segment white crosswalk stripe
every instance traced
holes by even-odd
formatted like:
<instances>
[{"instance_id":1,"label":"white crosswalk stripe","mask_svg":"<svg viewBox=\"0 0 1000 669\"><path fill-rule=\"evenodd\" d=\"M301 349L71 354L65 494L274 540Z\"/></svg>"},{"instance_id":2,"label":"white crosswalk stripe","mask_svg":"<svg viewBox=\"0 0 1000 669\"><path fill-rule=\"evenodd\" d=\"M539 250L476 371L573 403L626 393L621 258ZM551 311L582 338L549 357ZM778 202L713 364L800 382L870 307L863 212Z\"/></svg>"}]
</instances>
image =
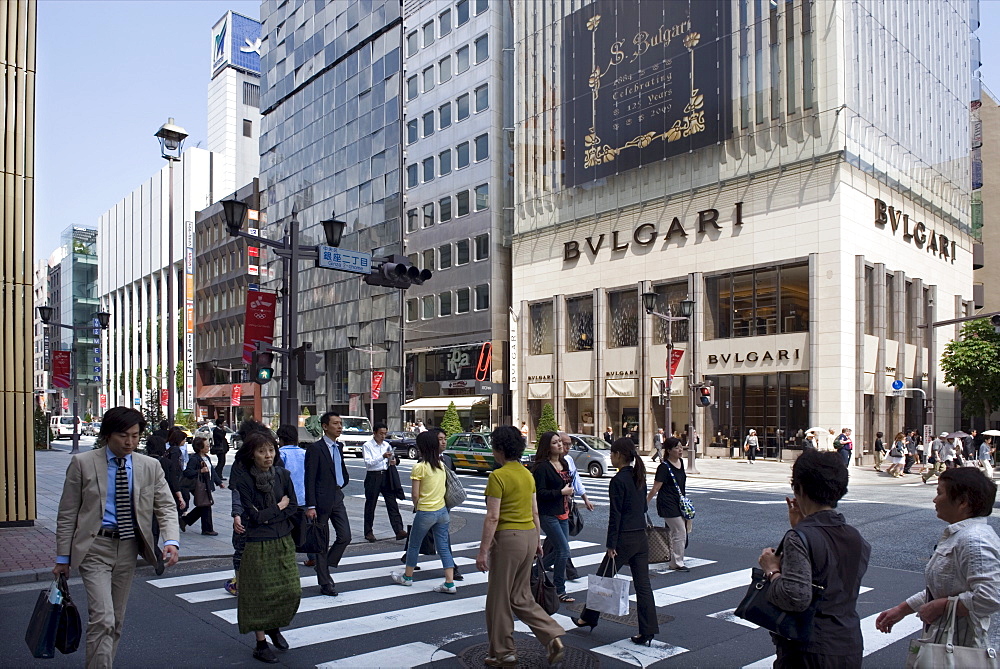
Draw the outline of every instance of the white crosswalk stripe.
<instances>
[{"instance_id":1,"label":"white crosswalk stripe","mask_svg":"<svg viewBox=\"0 0 1000 669\"><path fill-rule=\"evenodd\" d=\"M463 568L464 581L457 583L457 596L433 592L433 587L442 581L443 571L437 558L424 559L412 586L403 587L390 582L389 572L403 569L399 561L403 549L344 558L334 576L341 594L334 598L315 594L316 576L310 573L299 580L304 590L296 620L282 633L292 648L316 647L318 667L334 669L345 667L416 667L454 658L461 639L484 637L487 574L468 568L475 563L469 553L478 549L478 541L452 545L456 563ZM712 625L735 625L746 634L766 634L751 624L735 617L733 609L750 580L750 568L728 569L714 560L687 556L687 565L693 573L680 574L663 565L650 565L654 600L658 609L667 608L679 625L697 626L696 619L713 618ZM582 640L587 650L611 661L644 668L697 650L694 643L670 644L673 622L665 627L650 646L637 646L628 638L637 631L605 622L592 635L578 633L571 612L564 609L553 616L557 623L574 635L572 645L579 648ZM238 624L236 602L219 585L232 572L224 570L149 581L153 585L193 606L209 605L207 612L228 625ZM606 555L600 545L583 541L571 541L572 558L582 575L578 580L566 582L566 592L581 602L586 601L587 576ZM873 614L861 621L866 655L903 641L921 627L914 615L897 624L890 636L875 632ZM372 631L412 627L440 631L440 637L421 636L417 642L396 645ZM760 644L747 644L743 659L732 662L749 667L770 666L774 657L755 659L765 654ZM515 633L532 634L523 622L515 621ZM228 605L218 609L210 603L228 599ZM697 608L699 599L708 603L709 608ZM619 577L632 581L627 569ZM861 587L862 594L871 591L871 587ZM698 617L690 615L692 608L699 611ZM635 601L634 587L629 599ZM364 644L356 640L366 636Z\"/></svg>"}]
</instances>

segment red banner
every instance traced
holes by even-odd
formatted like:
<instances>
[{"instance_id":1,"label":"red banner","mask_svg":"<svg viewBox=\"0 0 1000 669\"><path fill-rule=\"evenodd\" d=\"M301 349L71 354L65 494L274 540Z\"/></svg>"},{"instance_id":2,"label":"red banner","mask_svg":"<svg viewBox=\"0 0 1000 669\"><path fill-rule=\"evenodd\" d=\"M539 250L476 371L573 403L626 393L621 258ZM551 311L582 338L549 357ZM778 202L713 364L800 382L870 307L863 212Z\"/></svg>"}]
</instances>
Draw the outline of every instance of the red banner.
<instances>
[{"instance_id":1,"label":"red banner","mask_svg":"<svg viewBox=\"0 0 1000 669\"><path fill-rule=\"evenodd\" d=\"M103 394L99 394L99 406L102 410L107 408L107 395L102 393Z\"/></svg>"},{"instance_id":2,"label":"red banner","mask_svg":"<svg viewBox=\"0 0 1000 669\"><path fill-rule=\"evenodd\" d=\"M230 406L235 407L239 407L241 403L242 393L242 389L241 384L233 384L231 391L231 401Z\"/></svg>"},{"instance_id":3,"label":"red banner","mask_svg":"<svg viewBox=\"0 0 1000 669\"><path fill-rule=\"evenodd\" d=\"M169 405L169 389L160 389L160 406L165 407Z\"/></svg>"},{"instance_id":4,"label":"red banner","mask_svg":"<svg viewBox=\"0 0 1000 669\"><path fill-rule=\"evenodd\" d=\"M378 400L380 396L380 392L385 373L382 371L374 371L372 374L372 381L371 396L373 400Z\"/></svg>"},{"instance_id":5,"label":"red banner","mask_svg":"<svg viewBox=\"0 0 1000 669\"><path fill-rule=\"evenodd\" d=\"M672 379L676 374L677 369L684 353L684 349L673 349L671 352L668 371L668 378Z\"/></svg>"},{"instance_id":6,"label":"red banner","mask_svg":"<svg viewBox=\"0 0 1000 669\"><path fill-rule=\"evenodd\" d=\"M70 407L70 402L69 398L63 398L62 401L62 410L64 413L69 411Z\"/></svg>"},{"instance_id":7,"label":"red banner","mask_svg":"<svg viewBox=\"0 0 1000 669\"><path fill-rule=\"evenodd\" d=\"M52 382L54 387L61 388L69 388L71 384L71 373L70 369L71 359L71 351L52 351Z\"/></svg>"},{"instance_id":8,"label":"red banner","mask_svg":"<svg viewBox=\"0 0 1000 669\"><path fill-rule=\"evenodd\" d=\"M273 343L274 324L277 296L273 293L249 290L247 295L246 304L243 350L243 362L248 364L252 362L252 354L258 341L269 344Z\"/></svg>"}]
</instances>

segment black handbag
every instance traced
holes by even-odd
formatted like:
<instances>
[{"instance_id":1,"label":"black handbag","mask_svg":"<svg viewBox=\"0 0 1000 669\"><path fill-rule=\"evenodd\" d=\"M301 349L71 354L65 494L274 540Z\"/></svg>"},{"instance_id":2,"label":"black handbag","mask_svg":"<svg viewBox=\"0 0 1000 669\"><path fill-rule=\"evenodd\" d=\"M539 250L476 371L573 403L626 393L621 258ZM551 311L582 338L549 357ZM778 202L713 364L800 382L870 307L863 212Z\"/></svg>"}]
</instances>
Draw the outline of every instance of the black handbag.
<instances>
[{"instance_id":1,"label":"black handbag","mask_svg":"<svg viewBox=\"0 0 1000 669\"><path fill-rule=\"evenodd\" d=\"M819 599L815 591L820 591L824 588L813 583L814 595L807 609L801 612L791 612L782 610L769 601L768 594L771 584L762 569L755 567L752 571L751 583L739 605L735 610L735 615L792 641L803 642L809 641L812 632L814 619ZM807 554L809 554L809 545L804 533L793 529L805 545ZM778 547L777 555L781 553L782 546Z\"/></svg>"},{"instance_id":2,"label":"black handbag","mask_svg":"<svg viewBox=\"0 0 1000 669\"><path fill-rule=\"evenodd\" d=\"M568 530L570 536L576 536L580 533L584 526L584 520L577 506L574 502L570 508Z\"/></svg>"},{"instance_id":3,"label":"black handbag","mask_svg":"<svg viewBox=\"0 0 1000 669\"><path fill-rule=\"evenodd\" d=\"M62 613L62 596L58 581L54 580L46 590L40 591L25 634L25 640L33 657L41 659L52 659L55 655L55 644Z\"/></svg>"},{"instance_id":4,"label":"black handbag","mask_svg":"<svg viewBox=\"0 0 1000 669\"><path fill-rule=\"evenodd\" d=\"M303 512L293 519L293 528L297 528L297 531L293 531L293 537L296 547L296 552L301 553L325 553L327 550L327 537L324 536L322 526L314 520L306 518Z\"/></svg>"},{"instance_id":5,"label":"black handbag","mask_svg":"<svg viewBox=\"0 0 1000 669\"><path fill-rule=\"evenodd\" d=\"M62 654L69 654L75 652L79 647L83 634L82 621L78 610L71 598L66 575L59 575L59 586L62 593L62 608L56 633L55 646Z\"/></svg>"},{"instance_id":6,"label":"black handbag","mask_svg":"<svg viewBox=\"0 0 1000 669\"><path fill-rule=\"evenodd\" d=\"M531 584L532 594L535 600L543 609L547 614L552 615L556 613L560 607L559 599L554 585L548 574L544 569L540 559L536 557L532 570L531 577Z\"/></svg>"},{"instance_id":7,"label":"black handbag","mask_svg":"<svg viewBox=\"0 0 1000 669\"><path fill-rule=\"evenodd\" d=\"M436 555L436 548L432 532L429 531L424 537L421 543L419 551L419 555ZM404 546L404 554L400 562L405 562L405 558L408 548L412 531L412 525L407 525L407 537Z\"/></svg>"}]
</instances>

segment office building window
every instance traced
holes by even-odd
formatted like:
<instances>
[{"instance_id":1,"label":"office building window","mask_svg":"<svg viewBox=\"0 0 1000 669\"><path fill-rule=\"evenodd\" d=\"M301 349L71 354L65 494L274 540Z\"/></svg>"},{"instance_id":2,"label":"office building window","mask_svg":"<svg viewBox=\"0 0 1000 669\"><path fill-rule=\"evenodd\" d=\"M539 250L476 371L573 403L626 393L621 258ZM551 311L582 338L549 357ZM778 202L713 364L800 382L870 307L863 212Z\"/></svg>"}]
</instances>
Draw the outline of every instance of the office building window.
<instances>
[{"instance_id":1,"label":"office building window","mask_svg":"<svg viewBox=\"0 0 1000 669\"><path fill-rule=\"evenodd\" d=\"M423 252L422 257L423 267L424 269L433 270L435 269L435 251L432 249L428 249Z\"/></svg>"},{"instance_id":2,"label":"office building window","mask_svg":"<svg viewBox=\"0 0 1000 669\"><path fill-rule=\"evenodd\" d=\"M803 264L720 275L706 279L706 294L707 300L705 336L709 339L736 338L808 331L809 311L808 265ZM866 280L870 278L866 272Z\"/></svg>"},{"instance_id":3,"label":"office building window","mask_svg":"<svg viewBox=\"0 0 1000 669\"><path fill-rule=\"evenodd\" d=\"M439 163L439 176L443 176L448 174L452 171L451 160L451 149L441 152L438 157Z\"/></svg>"},{"instance_id":4,"label":"office building window","mask_svg":"<svg viewBox=\"0 0 1000 669\"><path fill-rule=\"evenodd\" d=\"M434 206L432 202L427 204L423 205L423 227L425 228L433 226L435 222L434 215Z\"/></svg>"},{"instance_id":5,"label":"office building window","mask_svg":"<svg viewBox=\"0 0 1000 669\"><path fill-rule=\"evenodd\" d=\"M686 281L653 286L653 291L656 296L655 311L666 315L668 304L674 317L679 316L679 303L686 298L688 294ZM668 327L672 327L669 333L675 343L688 341L689 321L685 320L673 321L672 324L658 318L654 318L653 329L653 344L666 344L668 336Z\"/></svg>"},{"instance_id":6,"label":"office building window","mask_svg":"<svg viewBox=\"0 0 1000 669\"><path fill-rule=\"evenodd\" d=\"M631 347L636 346L638 341L638 296L635 288L618 291L608 291L608 298L608 344L608 348Z\"/></svg>"},{"instance_id":7,"label":"office building window","mask_svg":"<svg viewBox=\"0 0 1000 669\"><path fill-rule=\"evenodd\" d=\"M488 35L483 35L475 40L474 44L475 46L475 64L479 64L487 60L489 56Z\"/></svg>"},{"instance_id":8,"label":"office building window","mask_svg":"<svg viewBox=\"0 0 1000 669\"><path fill-rule=\"evenodd\" d=\"M432 135L434 132L434 115L433 111L424 114L422 118L423 124L423 136L426 137Z\"/></svg>"},{"instance_id":9,"label":"office building window","mask_svg":"<svg viewBox=\"0 0 1000 669\"><path fill-rule=\"evenodd\" d=\"M252 131L252 121L248 119L244 119L242 126L243 132L243 136L249 138L253 136Z\"/></svg>"},{"instance_id":10,"label":"office building window","mask_svg":"<svg viewBox=\"0 0 1000 669\"><path fill-rule=\"evenodd\" d=\"M487 209L489 206L489 184L481 184L475 188L475 211L481 211Z\"/></svg>"},{"instance_id":11,"label":"office building window","mask_svg":"<svg viewBox=\"0 0 1000 669\"><path fill-rule=\"evenodd\" d=\"M439 200L439 220L443 223L451 220L452 216L451 196L447 196Z\"/></svg>"},{"instance_id":12,"label":"office building window","mask_svg":"<svg viewBox=\"0 0 1000 669\"><path fill-rule=\"evenodd\" d=\"M551 354L553 350L553 306L551 301L532 304L529 307L530 326L528 348L529 355L536 355Z\"/></svg>"},{"instance_id":13,"label":"office building window","mask_svg":"<svg viewBox=\"0 0 1000 669\"><path fill-rule=\"evenodd\" d=\"M456 194L456 216L459 217L469 214L470 208L469 190L463 190Z\"/></svg>"},{"instance_id":14,"label":"office building window","mask_svg":"<svg viewBox=\"0 0 1000 669\"><path fill-rule=\"evenodd\" d=\"M407 210L407 231L412 232L416 231L419 227L419 219L418 210L415 208Z\"/></svg>"},{"instance_id":15,"label":"office building window","mask_svg":"<svg viewBox=\"0 0 1000 669\"><path fill-rule=\"evenodd\" d=\"M470 149L469 142L463 142L456 147L457 155L457 169L461 169L468 166L470 162Z\"/></svg>"},{"instance_id":16,"label":"office building window","mask_svg":"<svg viewBox=\"0 0 1000 669\"><path fill-rule=\"evenodd\" d=\"M415 267L420 267L420 257L418 253L407 254L407 258L409 263Z\"/></svg>"},{"instance_id":17,"label":"office building window","mask_svg":"<svg viewBox=\"0 0 1000 669\"><path fill-rule=\"evenodd\" d=\"M455 313L461 314L470 312L470 288L460 288L456 290L456 306Z\"/></svg>"},{"instance_id":18,"label":"office building window","mask_svg":"<svg viewBox=\"0 0 1000 669\"><path fill-rule=\"evenodd\" d=\"M407 122L407 144L415 143L418 139L418 121L414 119Z\"/></svg>"},{"instance_id":19,"label":"office building window","mask_svg":"<svg viewBox=\"0 0 1000 669\"><path fill-rule=\"evenodd\" d=\"M435 315L435 295L430 295L422 298L422 319L432 319Z\"/></svg>"},{"instance_id":20,"label":"office building window","mask_svg":"<svg viewBox=\"0 0 1000 669\"><path fill-rule=\"evenodd\" d=\"M489 284L481 284L475 287L475 310L479 311L489 309Z\"/></svg>"},{"instance_id":21,"label":"office building window","mask_svg":"<svg viewBox=\"0 0 1000 669\"><path fill-rule=\"evenodd\" d=\"M567 323L565 344L567 352L593 350L593 299L591 295L565 299Z\"/></svg>"},{"instance_id":22,"label":"office building window","mask_svg":"<svg viewBox=\"0 0 1000 669\"><path fill-rule=\"evenodd\" d=\"M415 74L414 76L407 78L407 101L415 99L417 97L419 90L419 85L418 78Z\"/></svg>"},{"instance_id":23,"label":"office building window","mask_svg":"<svg viewBox=\"0 0 1000 669\"><path fill-rule=\"evenodd\" d=\"M489 233L485 233L476 236L474 240L475 252L475 261L481 261L487 259L489 256Z\"/></svg>"},{"instance_id":24,"label":"office building window","mask_svg":"<svg viewBox=\"0 0 1000 669\"><path fill-rule=\"evenodd\" d=\"M423 25L422 29L423 37L423 47L425 48L433 44L435 37L434 21L429 21Z\"/></svg>"},{"instance_id":25,"label":"office building window","mask_svg":"<svg viewBox=\"0 0 1000 669\"><path fill-rule=\"evenodd\" d=\"M427 92L433 89L435 82L434 67L432 66L424 69L422 73L423 81L423 92Z\"/></svg>"},{"instance_id":26,"label":"office building window","mask_svg":"<svg viewBox=\"0 0 1000 669\"><path fill-rule=\"evenodd\" d=\"M439 32L439 36L443 37L451 32L451 8L441 13L438 18Z\"/></svg>"},{"instance_id":27,"label":"office building window","mask_svg":"<svg viewBox=\"0 0 1000 669\"><path fill-rule=\"evenodd\" d=\"M434 162L434 157L423 159L423 182L429 182L433 180L435 175Z\"/></svg>"},{"instance_id":28,"label":"office building window","mask_svg":"<svg viewBox=\"0 0 1000 669\"><path fill-rule=\"evenodd\" d=\"M487 159L489 156L489 150L488 135L484 134L479 136L474 139L475 149L475 161L478 162Z\"/></svg>"},{"instance_id":29,"label":"office building window","mask_svg":"<svg viewBox=\"0 0 1000 669\"><path fill-rule=\"evenodd\" d=\"M455 265L459 266L467 264L470 262L470 243L468 239L462 239L455 242Z\"/></svg>"},{"instance_id":30,"label":"office building window","mask_svg":"<svg viewBox=\"0 0 1000 669\"><path fill-rule=\"evenodd\" d=\"M470 97L469 94L463 94L457 98L457 121L462 121L469 117L470 113L469 105L470 101Z\"/></svg>"},{"instance_id":31,"label":"office building window","mask_svg":"<svg viewBox=\"0 0 1000 669\"><path fill-rule=\"evenodd\" d=\"M474 92L475 96L475 112L480 112L486 110L489 105L489 88L488 84L484 84L484 85L477 87Z\"/></svg>"},{"instance_id":32,"label":"office building window","mask_svg":"<svg viewBox=\"0 0 1000 669\"><path fill-rule=\"evenodd\" d=\"M438 247L438 269L440 270L449 269L452 265L452 247L450 243L442 245Z\"/></svg>"},{"instance_id":33,"label":"office building window","mask_svg":"<svg viewBox=\"0 0 1000 669\"><path fill-rule=\"evenodd\" d=\"M452 76L452 70L451 57L447 56L439 61L438 66L438 71L439 83L443 83L449 81Z\"/></svg>"},{"instance_id":34,"label":"office building window","mask_svg":"<svg viewBox=\"0 0 1000 669\"><path fill-rule=\"evenodd\" d=\"M477 16L488 9L489 5L489 0L475 0L475 7L474 12Z\"/></svg>"},{"instance_id":35,"label":"office building window","mask_svg":"<svg viewBox=\"0 0 1000 669\"><path fill-rule=\"evenodd\" d=\"M417 186L419 182L419 171L418 165L412 164L407 166L407 187L412 188Z\"/></svg>"},{"instance_id":36,"label":"office building window","mask_svg":"<svg viewBox=\"0 0 1000 669\"><path fill-rule=\"evenodd\" d=\"M407 299L406 304L406 318L407 322L412 322L418 320L419 314L419 301L415 298Z\"/></svg>"},{"instance_id":37,"label":"office building window","mask_svg":"<svg viewBox=\"0 0 1000 669\"><path fill-rule=\"evenodd\" d=\"M470 51L469 46L466 45L458 49L456 53L457 65L456 70L456 74L460 74L468 70L470 66L469 58L470 56Z\"/></svg>"},{"instance_id":38,"label":"office building window","mask_svg":"<svg viewBox=\"0 0 1000 669\"><path fill-rule=\"evenodd\" d=\"M438 113L439 117L439 129L443 129L449 127L451 124L451 103L449 102L439 107Z\"/></svg>"},{"instance_id":39,"label":"office building window","mask_svg":"<svg viewBox=\"0 0 1000 669\"><path fill-rule=\"evenodd\" d=\"M412 56L419 50L419 40L417 31L413 31L406 36L406 46L407 56Z\"/></svg>"},{"instance_id":40,"label":"office building window","mask_svg":"<svg viewBox=\"0 0 1000 669\"><path fill-rule=\"evenodd\" d=\"M470 18L470 13L469 0L460 0L456 3L457 19L456 26L461 26L468 22Z\"/></svg>"},{"instance_id":41,"label":"office building window","mask_svg":"<svg viewBox=\"0 0 1000 669\"><path fill-rule=\"evenodd\" d=\"M452 315L452 295L450 291L439 294L438 298L439 304L439 315L443 317Z\"/></svg>"}]
</instances>

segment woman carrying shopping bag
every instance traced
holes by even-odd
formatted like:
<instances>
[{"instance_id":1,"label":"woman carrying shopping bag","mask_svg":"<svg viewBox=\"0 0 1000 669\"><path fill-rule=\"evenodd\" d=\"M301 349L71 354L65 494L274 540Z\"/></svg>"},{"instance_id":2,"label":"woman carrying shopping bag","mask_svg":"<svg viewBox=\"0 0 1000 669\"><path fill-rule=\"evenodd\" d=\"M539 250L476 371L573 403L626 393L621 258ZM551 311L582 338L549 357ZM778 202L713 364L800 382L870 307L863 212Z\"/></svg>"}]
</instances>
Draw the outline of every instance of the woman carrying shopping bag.
<instances>
[{"instance_id":1,"label":"woman carrying shopping bag","mask_svg":"<svg viewBox=\"0 0 1000 669\"><path fill-rule=\"evenodd\" d=\"M679 439L671 437L666 439L664 459L657 469L654 484L646 499L647 503L656 497L657 515L665 520L665 525L670 533L671 556L669 565L671 569L682 572L691 571L684 564L684 550L687 539L687 529L681 506L681 499L686 493L686 474L682 458L684 448Z\"/></svg>"},{"instance_id":2,"label":"woman carrying shopping bag","mask_svg":"<svg viewBox=\"0 0 1000 669\"><path fill-rule=\"evenodd\" d=\"M744 443L743 447L749 463L754 463L756 454L759 446L758 439L755 429L750 429Z\"/></svg>"},{"instance_id":3,"label":"woman carrying shopping bag","mask_svg":"<svg viewBox=\"0 0 1000 669\"><path fill-rule=\"evenodd\" d=\"M630 638L634 644L650 645L654 637L659 631L655 603L649 579L648 558L648 545L646 535L647 488L645 468L633 442L626 437L615 441L611 448L611 461L618 471L609 484L610 507L606 546L608 552L597 571L598 575L613 576L624 565L629 565L637 597L639 634ZM599 619L599 612L585 607L580 618L573 620L577 627L595 627Z\"/></svg>"},{"instance_id":4,"label":"woman carrying shopping bag","mask_svg":"<svg viewBox=\"0 0 1000 669\"><path fill-rule=\"evenodd\" d=\"M195 452L194 456L190 458L184 472L186 478L193 481L193 509L186 515L180 516L180 529L186 532L186 527L192 525L200 518L201 522L202 534L208 536L217 536L218 532L214 531L212 513L212 506L214 502L212 495L216 487L225 488L224 484L209 459L210 444L206 437L196 437L193 445Z\"/></svg>"}]
</instances>

